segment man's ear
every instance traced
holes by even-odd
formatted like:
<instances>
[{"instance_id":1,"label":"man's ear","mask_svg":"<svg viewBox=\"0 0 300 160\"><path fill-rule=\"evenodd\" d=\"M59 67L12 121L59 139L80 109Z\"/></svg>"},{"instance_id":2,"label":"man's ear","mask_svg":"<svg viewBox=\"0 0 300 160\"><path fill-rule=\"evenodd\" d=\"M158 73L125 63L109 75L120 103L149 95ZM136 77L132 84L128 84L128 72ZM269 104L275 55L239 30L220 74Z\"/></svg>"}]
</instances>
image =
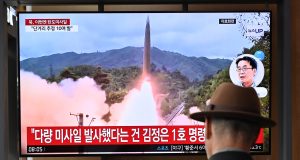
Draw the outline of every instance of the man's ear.
<instances>
[{"instance_id":1,"label":"man's ear","mask_svg":"<svg viewBox=\"0 0 300 160\"><path fill-rule=\"evenodd\" d=\"M257 69L254 69L254 75L256 75L257 71Z\"/></svg>"},{"instance_id":2,"label":"man's ear","mask_svg":"<svg viewBox=\"0 0 300 160\"><path fill-rule=\"evenodd\" d=\"M207 117L206 119L205 117L205 139L210 139L212 135L212 132L211 119Z\"/></svg>"}]
</instances>

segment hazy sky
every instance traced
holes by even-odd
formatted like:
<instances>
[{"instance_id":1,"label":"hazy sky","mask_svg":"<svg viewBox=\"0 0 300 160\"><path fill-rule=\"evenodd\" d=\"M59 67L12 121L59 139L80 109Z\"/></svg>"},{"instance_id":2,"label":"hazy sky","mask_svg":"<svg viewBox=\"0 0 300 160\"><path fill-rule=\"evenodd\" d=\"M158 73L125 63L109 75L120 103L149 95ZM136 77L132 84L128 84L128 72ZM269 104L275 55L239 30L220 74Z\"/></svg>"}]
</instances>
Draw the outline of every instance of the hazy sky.
<instances>
[{"instance_id":1,"label":"hazy sky","mask_svg":"<svg viewBox=\"0 0 300 160\"><path fill-rule=\"evenodd\" d=\"M188 56L217 58L215 57L226 58L233 57L242 52L244 47L248 48L252 46L251 42L243 37L239 24L219 24L219 18L235 18L238 13L173 13L169 14L149 13L93 13L69 14L65 13L53 14L20 14L20 54L21 60L33 57L38 57L48 55L73 51L79 53L102 52L113 49L119 49L128 46L143 47L146 21L148 16L150 20L151 36L151 46L160 48L160 49L179 53ZM78 32L25 32L25 18L66 18L71 20L71 25L78 25Z\"/></svg>"}]
</instances>

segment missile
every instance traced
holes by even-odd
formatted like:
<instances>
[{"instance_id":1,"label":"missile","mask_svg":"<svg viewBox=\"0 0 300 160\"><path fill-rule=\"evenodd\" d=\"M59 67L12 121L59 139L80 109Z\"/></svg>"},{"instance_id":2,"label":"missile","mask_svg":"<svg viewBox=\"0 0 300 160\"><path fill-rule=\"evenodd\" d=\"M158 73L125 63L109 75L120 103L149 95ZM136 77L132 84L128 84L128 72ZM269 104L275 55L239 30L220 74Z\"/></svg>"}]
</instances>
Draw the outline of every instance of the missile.
<instances>
[{"instance_id":1,"label":"missile","mask_svg":"<svg viewBox=\"0 0 300 160\"><path fill-rule=\"evenodd\" d=\"M147 19L145 31L144 47L143 60L143 74L146 78L149 75L150 71L150 64L151 66L150 59L150 51L151 47L150 42L150 26L149 17L147 17Z\"/></svg>"}]
</instances>

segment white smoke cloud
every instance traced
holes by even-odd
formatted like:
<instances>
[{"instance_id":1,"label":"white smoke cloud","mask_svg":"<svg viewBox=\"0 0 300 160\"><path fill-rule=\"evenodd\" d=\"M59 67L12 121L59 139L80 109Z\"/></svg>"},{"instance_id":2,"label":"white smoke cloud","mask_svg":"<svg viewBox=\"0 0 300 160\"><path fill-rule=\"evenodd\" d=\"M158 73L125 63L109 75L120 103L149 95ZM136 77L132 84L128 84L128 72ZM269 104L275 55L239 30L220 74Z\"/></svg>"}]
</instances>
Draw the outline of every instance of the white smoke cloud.
<instances>
[{"instance_id":1,"label":"white smoke cloud","mask_svg":"<svg viewBox=\"0 0 300 160\"><path fill-rule=\"evenodd\" d=\"M179 115L175 117L174 118L171 123L173 125L204 125L204 123L202 122L196 121L190 118L189 117L189 116L182 114ZM191 107L189 110L189 114L195 113L196 112L200 112L199 108L195 107Z\"/></svg>"},{"instance_id":2,"label":"white smoke cloud","mask_svg":"<svg viewBox=\"0 0 300 160\"><path fill-rule=\"evenodd\" d=\"M77 126L78 124L76 117L69 114L72 113L76 114L81 113L85 115L89 115L89 118L85 117L84 120L84 125L88 125L90 122L92 117L96 118L94 122L90 125L107 125L107 123L100 118L109 111L109 106L105 103L105 92L99 89L93 79L86 77L74 81L70 79L63 80L61 83L50 83L36 75L30 72L20 71L20 77L21 111L22 146L26 146L26 127L31 126ZM21 148L25 150L25 147Z\"/></svg>"},{"instance_id":3,"label":"white smoke cloud","mask_svg":"<svg viewBox=\"0 0 300 160\"><path fill-rule=\"evenodd\" d=\"M140 89L135 88L128 92L121 103L115 103L109 107L105 102L106 98L105 91L101 90L92 78L87 77L81 78L76 81L70 79L66 79L57 84L56 82L50 83L31 72L21 71L20 74L21 121L22 139L22 153L26 153L26 139L27 135L26 130L27 127L50 126L78 126L77 117L70 115L70 113L75 114L82 113L85 115L89 115L89 117L84 117L84 126L88 126L93 118L97 118L91 123L91 126L96 126L137 125L165 125L166 123L160 115L160 111L159 106L156 101L152 92L151 84L147 82L145 86ZM173 125L193 125L192 121L185 115L181 115L174 118ZM102 117L110 112L109 120L108 122L104 121Z\"/></svg>"}]
</instances>

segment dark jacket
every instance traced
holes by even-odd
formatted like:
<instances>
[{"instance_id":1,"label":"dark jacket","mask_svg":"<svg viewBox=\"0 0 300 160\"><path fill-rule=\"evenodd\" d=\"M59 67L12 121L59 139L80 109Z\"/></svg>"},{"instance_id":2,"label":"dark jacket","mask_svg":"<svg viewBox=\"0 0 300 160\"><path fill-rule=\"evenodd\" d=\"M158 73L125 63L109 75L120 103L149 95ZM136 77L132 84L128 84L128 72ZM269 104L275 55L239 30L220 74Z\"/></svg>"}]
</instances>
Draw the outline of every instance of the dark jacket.
<instances>
[{"instance_id":1,"label":"dark jacket","mask_svg":"<svg viewBox=\"0 0 300 160\"><path fill-rule=\"evenodd\" d=\"M253 160L250 154L245 152L239 151L223 151L225 152L220 152L213 155L208 159L210 160Z\"/></svg>"}]
</instances>

